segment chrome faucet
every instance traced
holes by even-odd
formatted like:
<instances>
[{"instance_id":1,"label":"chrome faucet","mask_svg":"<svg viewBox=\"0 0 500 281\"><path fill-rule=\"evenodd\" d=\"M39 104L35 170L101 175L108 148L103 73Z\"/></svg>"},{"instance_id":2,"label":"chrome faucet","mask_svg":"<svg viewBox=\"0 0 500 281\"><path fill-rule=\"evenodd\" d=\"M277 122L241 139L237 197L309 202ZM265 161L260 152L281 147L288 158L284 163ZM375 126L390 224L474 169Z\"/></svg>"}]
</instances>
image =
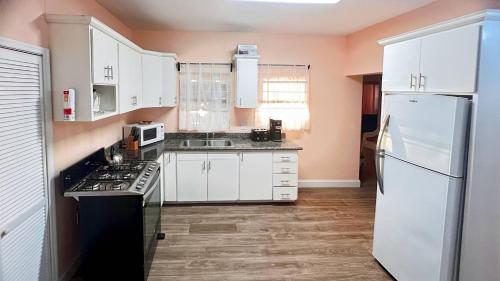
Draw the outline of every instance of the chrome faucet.
<instances>
[{"instance_id":1,"label":"chrome faucet","mask_svg":"<svg viewBox=\"0 0 500 281\"><path fill-rule=\"evenodd\" d=\"M208 143L209 138L210 140L209 136L211 135L213 140L215 137L215 132L206 132L206 139Z\"/></svg>"}]
</instances>

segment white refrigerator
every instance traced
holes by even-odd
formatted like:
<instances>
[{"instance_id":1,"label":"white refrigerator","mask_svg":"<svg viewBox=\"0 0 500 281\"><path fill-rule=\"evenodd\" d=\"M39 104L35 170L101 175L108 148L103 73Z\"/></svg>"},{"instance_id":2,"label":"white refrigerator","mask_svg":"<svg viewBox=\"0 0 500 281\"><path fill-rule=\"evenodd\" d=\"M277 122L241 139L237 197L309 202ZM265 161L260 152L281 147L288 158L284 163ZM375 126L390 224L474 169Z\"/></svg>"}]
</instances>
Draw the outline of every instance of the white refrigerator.
<instances>
[{"instance_id":1,"label":"white refrigerator","mask_svg":"<svg viewBox=\"0 0 500 281\"><path fill-rule=\"evenodd\" d=\"M378 188L377 193L373 248L373 255L386 270L399 281L441 281L456 280L456 275L463 196L464 192L464 174L468 131L470 102L465 98L437 95L389 94L384 96L381 126L376 155Z\"/></svg>"}]
</instances>

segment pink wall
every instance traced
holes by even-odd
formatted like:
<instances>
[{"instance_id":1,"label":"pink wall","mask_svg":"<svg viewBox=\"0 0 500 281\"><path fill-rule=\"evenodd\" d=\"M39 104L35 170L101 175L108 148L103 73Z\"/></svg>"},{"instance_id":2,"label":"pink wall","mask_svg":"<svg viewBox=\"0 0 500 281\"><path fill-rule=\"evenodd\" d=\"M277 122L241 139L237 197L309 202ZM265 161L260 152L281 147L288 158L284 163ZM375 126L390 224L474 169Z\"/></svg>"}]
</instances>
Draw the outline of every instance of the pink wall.
<instances>
[{"instance_id":1,"label":"pink wall","mask_svg":"<svg viewBox=\"0 0 500 281\"><path fill-rule=\"evenodd\" d=\"M486 9L500 8L500 1L496 0L439 0L430 4L388 20L354 33L347 36L348 62L348 66L345 73L349 75L355 75L377 73L382 73L383 52L383 48L376 43L377 40L409 31L461 16L471 13Z\"/></svg>"},{"instance_id":2,"label":"pink wall","mask_svg":"<svg viewBox=\"0 0 500 281\"><path fill-rule=\"evenodd\" d=\"M260 63L310 64L310 91L311 129L303 134L294 134L293 140L305 148L300 154L299 179L358 179L361 90L359 82L345 77L346 53L346 37L291 35L253 33L209 32L174 32L134 31L134 40L144 48L159 51L176 52L181 62L230 62L235 48L237 44L257 44L261 55ZM152 119L165 121L170 132L177 129L177 109L167 110L148 110L141 111L142 116ZM231 126L253 125L253 110L234 109Z\"/></svg>"}]
</instances>

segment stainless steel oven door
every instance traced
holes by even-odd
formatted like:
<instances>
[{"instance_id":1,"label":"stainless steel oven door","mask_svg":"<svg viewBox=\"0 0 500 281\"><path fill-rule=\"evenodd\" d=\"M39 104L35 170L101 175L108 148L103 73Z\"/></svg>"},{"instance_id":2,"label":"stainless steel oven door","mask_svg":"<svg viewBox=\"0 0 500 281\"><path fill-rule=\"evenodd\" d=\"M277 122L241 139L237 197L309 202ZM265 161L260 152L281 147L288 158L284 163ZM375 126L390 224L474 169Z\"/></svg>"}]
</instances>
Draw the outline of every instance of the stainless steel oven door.
<instances>
[{"instance_id":1,"label":"stainless steel oven door","mask_svg":"<svg viewBox=\"0 0 500 281\"><path fill-rule=\"evenodd\" d=\"M160 225L161 213L161 196L160 185L161 187L160 178L160 170L158 169L155 174L153 178L152 183L143 198L143 219L144 241L144 250L145 264L148 268L150 264L153 257L156 244L156 236L160 231L161 223Z\"/></svg>"}]
</instances>

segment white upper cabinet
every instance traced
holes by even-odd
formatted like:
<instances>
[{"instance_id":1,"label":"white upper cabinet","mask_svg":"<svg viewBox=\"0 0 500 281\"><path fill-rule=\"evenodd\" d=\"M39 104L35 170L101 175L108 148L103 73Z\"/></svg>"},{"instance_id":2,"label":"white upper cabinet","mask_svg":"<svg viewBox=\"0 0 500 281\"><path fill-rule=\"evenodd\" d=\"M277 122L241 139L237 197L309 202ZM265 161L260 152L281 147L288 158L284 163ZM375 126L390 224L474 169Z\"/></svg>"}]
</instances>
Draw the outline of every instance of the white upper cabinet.
<instances>
[{"instance_id":1,"label":"white upper cabinet","mask_svg":"<svg viewBox=\"0 0 500 281\"><path fill-rule=\"evenodd\" d=\"M421 40L419 39L415 39L386 46L384 49L384 61L383 65L382 88L383 91L395 91L399 92L410 91L415 91L417 86L419 71L420 52Z\"/></svg>"},{"instance_id":2,"label":"white upper cabinet","mask_svg":"<svg viewBox=\"0 0 500 281\"><path fill-rule=\"evenodd\" d=\"M142 66L143 88L143 107L175 107L177 103L177 80L176 61L174 57L170 56L165 56L160 53L153 52L150 52L142 54Z\"/></svg>"},{"instance_id":3,"label":"white upper cabinet","mask_svg":"<svg viewBox=\"0 0 500 281\"><path fill-rule=\"evenodd\" d=\"M119 103L120 113L124 113L141 108L142 100L142 76L141 72L142 68L141 61L141 54L137 51L125 45L120 43L119 47Z\"/></svg>"},{"instance_id":4,"label":"white upper cabinet","mask_svg":"<svg viewBox=\"0 0 500 281\"><path fill-rule=\"evenodd\" d=\"M384 46L384 57L382 87L382 91L403 92L464 93L476 92L476 86L478 62L479 44L481 28L477 23L469 26L444 31L421 37L391 44Z\"/></svg>"},{"instance_id":5,"label":"white upper cabinet","mask_svg":"<svg viewBox=\"0 0 500 281\"><path fill-rule=\"evenodd\" d=\"M90 30L91 35L92 55L92 75L94 84L110 84L114 85L118 83L118 42L106 34L92 27Z\"/></svg>"},{"instance_id":6,"label":"white upper cabinet","mask_svg":"<svg viewBox=\"0 0 500 281\"><path fill-rule=\"evenodd\" d=\"M235 58L236 70L236 97L235 106L238 108L257 108L258 86L258 60L255 58Z\"/></svg>"},{"instance_id":7,"label":"white upper cabinet","mask_svg":"<svg viewBox=\"0 0 500 281\"><path fill-rule=\"evenodd\" d=\"M51 54L51 71L53 99L53 115L54 121L65 121L64 115L65 107L63 96L64 92L73 89L75 94L75 104L71 111L75 113L75 121L94 121L144 107L171 106L176 106L177 78L175 68L176 54L155 52L144 50L120 34L93 17L76 15L45 15L49 32L49 46ZM144 75L142 63L142 54L154 54L160 59L151 66L150 60L145 60L149 64ZM148 78L146 92L153 96L145 95L148 99L143 107L142 101L143 95L143 77Z\"/></svg>"},{"instance_id":8,"label":"white upper cabinet","mask_svg":"<svg viewBox=\"0 0 500 281\"><path fill-rule=\"evenodd\" d=\"M479 47L480 27L478 24L457 29L443 32L422 38L420 68L421 77L419 83L419 91L430 92L453 92L468 93L476 91L476 85L478 54Z\"/></svg>"}]
</instances>

